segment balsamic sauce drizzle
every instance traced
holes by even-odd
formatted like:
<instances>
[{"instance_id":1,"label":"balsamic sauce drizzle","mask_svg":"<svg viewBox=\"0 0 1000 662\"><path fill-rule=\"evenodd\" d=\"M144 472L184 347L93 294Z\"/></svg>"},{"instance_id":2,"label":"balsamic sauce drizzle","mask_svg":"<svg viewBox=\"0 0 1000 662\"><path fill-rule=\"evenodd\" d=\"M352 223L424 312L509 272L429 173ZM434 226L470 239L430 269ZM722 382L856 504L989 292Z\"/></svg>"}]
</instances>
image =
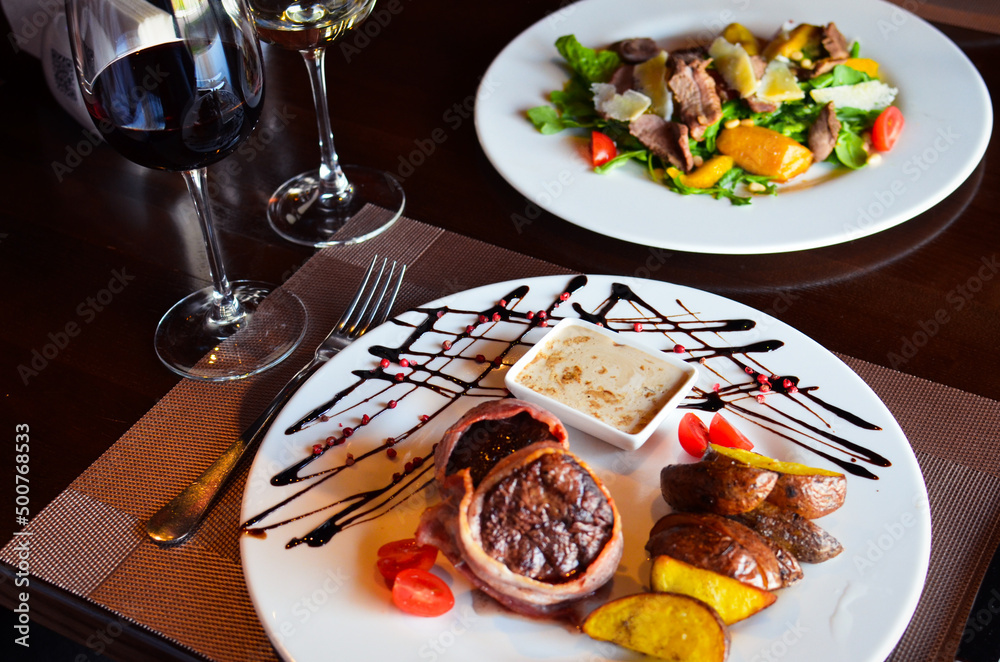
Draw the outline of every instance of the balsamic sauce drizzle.
<instances>
[{"instance_id":1,"label":"balsamic sauce drizzle","mask_svg":"<svg viewBox=\"0 0 1000 662\"><path fill-rule=\"evenodd\" d=\"M529 291L527 284L516 287L499 301L482 310L454 309L446 306L418 308L408 313L423 316L417 324L395 317L391 323L413 329L398 347L369 346L373 367L351 371L357 379L289 427L284 433L291 436L339 419L342 430L317 442L304 442L303 457L270 478L273 486L309 483L240 526L246 534L262 537L271 530L331 509L335 512L305 535L291 539L285 546L322 546L344 529L375 519L396 508L433 483L433 448L412 448L412 459L394 461L403 465L387 482L315 509L264 525L260 522L294 503L302 495L364 461L403 455L396 449L462 397L509 397L496 372L515 361L507 357L516 349L533 345L525 338L531 331L556 323L558 308L588 283L586 275L578 275L542 310L529 311L522 306ZM877 480L879 476L858 463L888 468L892 463L880 454L833 432L827 415L863 430L881 430L878 426L815 395L818 386L802 386L797 375L775 375L761 363L761 356L782 349L784 342L774 339L732 345L721 335L752 331L757 323L749 319L704 319L676 299L681 314L663 315L625 284L614 283L608 296L592 312L573 302L575 316L618 332L657 334L674 346L662 351L676 351L721 379L710 391L697 386L680 407L711 412L725 409L825 459L855 476ZM386 416L415 392L433 394L440 405L420 415L417 422L396 436L374 443L368 437L364 451L356 457L345 451L361 445L353 436L365 437L365 427L381 416ZM309 466L338 446L346 446L338 465L310 472ZM741 379L723 376L727 364L740 369ZM773 405L776 399L794 404L795 413ZM363 385L374 392L353 397Z\"/></svg>"}]
</instances>

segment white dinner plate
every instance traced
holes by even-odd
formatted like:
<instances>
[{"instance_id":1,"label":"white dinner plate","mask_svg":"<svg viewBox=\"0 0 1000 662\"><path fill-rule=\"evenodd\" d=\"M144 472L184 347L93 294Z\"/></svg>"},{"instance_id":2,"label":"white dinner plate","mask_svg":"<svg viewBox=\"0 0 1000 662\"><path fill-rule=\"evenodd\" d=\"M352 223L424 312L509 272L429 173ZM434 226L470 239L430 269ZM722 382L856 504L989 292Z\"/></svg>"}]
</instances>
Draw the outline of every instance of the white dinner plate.
<instances>
[{"instance_id":1,"label":"white dinner plate","mask_svg":"<svg viewBox=\"0 0 1000 662\"><path fill-rule=\"evenodd\" d=\"M288 403L266 437L250 471L242 508L244 522L299 493L254 527L290 522L241 539L242 564L257 613L280 655L289 660L469 660L505 662L516 659L572 660L639 659L628 651L594 641L565 624L519 617L483 597L440 556L435 570L453 589L457 606L437 619L412 616L397 610L375 568L376 552L383 543L413 536L422 510L436 499L432 487L416 492L434 473L426 462L394 485L404 491L375 510L384 497L348 513L354 495L385 490L413 457L426 457L444 429L482 398L504 397L503 373L548 330L526 320L527 311L551 310L548 320L602 312L608 326L632 335L635 321L644 321L639 339L661 350L682 344L687 358L705 357L695 388L710 393L720 383L728 419L747 434L764 454L830 468L837 466L791 441L819 447L817 430L878 451L892 466L852 461L836 444L826 449L831 457L878 475L878 480L849 475L846 505L817 522L842 541L845 552L824 564L804 565L805 579L781 591L773 606L732 627L732 662L766 659L880 662L892 651L917 605L928 565L931 533L927 496L919 468L905 436L881 401L855 373L811 339L765 314L719 296L664 282L603 276L571 277L553 276L491 285L456 294L403 314L360 338L323 367ZM651 525L669 510L659 493L659 469L670 463L692 461L678 445L677 425L685 409L676 410L638 451L626 452L569 428L570 447L605 481L622 514L625 552L610 589L613 597L647 590L650 564L644 549ZM346 427L355 432L307 465L302 474L327 471L330 478L277 487L268 483L273 476L310 455L313 444L344 437ZM758 403L745 365L767 374L798 377L799 394L785 395L771 391ZM323 546L285 545L314 531L327 517L348 525ZM316 423L290 435L285 430L341 393L341 399ZM622 291L616 283L626 284L642 301L608 298ZM402 358L419 364L402 368L390 348L405 347ZM751 422L758 415L788 423L788 428ZM396 439L394 460L380 447L389 436ZM724 320L751 320L753 324L733 323L731 332L720 330ZM882 429L868 429L847 419L851 414ZM567 289L573 292L557 309L549 308ZM694 392L684 404L705 401ZM394 359L382 370L380 355Z\"/></svg>"},{"instance_id":2,"label":"white dinner plate","mask_svg":"<svg viewBox=\"0 0 1000 662\"><path fill-rule=\"evenodd\" d=\"M893 227L933 207L963 183L983 157L992 129L992 107L988 91L976 68L952 42L930 24L897 6L880 0L847 0L835 4L818 0L776 0L763 3L746 0L584 0L560 9L524 31L497 56L480 83L475 115L478 137L486 155L502 176L533 204L512 220L521 228L538 218L537 207L594 232L640 244L686 251L722 254L757 254L793 251L843 243ZM576 129L542 136L525 117L527 109L548 103L548 93L563 86L569 75L553 44L560 35L575 34L583 45L600 48L624 38L649 36L666 47L690 45L692 37L706 44L731 22L741 22L761 37L771 36L787 20L817 24L834 21L849 41L859 41L862 55L879 61L882 79L899 90L895 103L905 115L905 127L899 141L878 166L834 175L829 164L817 164L775 196L756 197L751 205L737 207L704 195L681 196L650 180L643 165L634 162L604 175L595 174L588 164L586 131Z\"/></svg>"}]
</instances>

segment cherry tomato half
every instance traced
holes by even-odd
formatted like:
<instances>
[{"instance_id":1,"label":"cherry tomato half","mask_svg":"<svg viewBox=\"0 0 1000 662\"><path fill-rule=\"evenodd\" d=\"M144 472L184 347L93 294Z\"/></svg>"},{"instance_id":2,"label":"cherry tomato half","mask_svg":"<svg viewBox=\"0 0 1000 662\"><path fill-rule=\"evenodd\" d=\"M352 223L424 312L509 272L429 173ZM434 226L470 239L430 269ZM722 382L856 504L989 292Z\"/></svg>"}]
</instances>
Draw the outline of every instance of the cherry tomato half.
<instances>
[{"instance_id":1,"label":"cherry tomato half","mask_svg":"<svg viewBox=\"0 0 1000 662\"><path fill-rule=\"evenodd\" d=\"M872 142L875 149L879 151L889 151L897 141L903 129L905 121L901 111L896 106L889 106L882 111L875 120L872 130Z\"/></svg>"},{"instance_id":2,"label":"cherry tomato half","mask_svg":"<svg viewBox=\"0 0 1000 662\"><path fill-rule=\"evenodd\" d=\"M405 569L414 568L429 570L435 563L438 552L437 548L431 545L421 545L415 539L411 538L391 542L384 545L377 552L379 558L376 562L376 567L390 588L398 573Z\"/></svg>"},{"instance_id":3,"label":"cherry tomato half","mask_svg":"<svg viewBox=\"0 0 1000 662\"><path fill-rule=\"evenodd\" d=\"M425 617L434 617L444 614L454 606L454 597L448 585L439 577L425 570L411 568L400 571L395 578L392 589L392 599L394 604L403 611L413 615Z\"/></svg>"},{"instance_id":4,"label":"cherry tomato half","mask_svg":"<svg viewBox=\"0 0 1000 662\"><path fill-rule=\"evenodd\" d=\"M695 413L686 413L681 420L678 431L680 444L685 451L694 457L699 458L703 457L708 445L710 438L709 431L702 420Z\"/></svg>"},{"instance_id":5,"label":"cherry tomato half","mask_svg":"<svg viewBox=\"0 0 1000 662\"><path fill-rule=\"evenodd\" d=\"M753 448L753 444L740 432L734 427L720 414L716 413L711 420L709 428L709 434L711 443L726 447L750 450Z\"/></svg>"},{"instance_id":6,"label":"cherry tomato half","mask_svg":"<svg viewBox=\"0 0 1000 662\"><path fill-rule=\"evenodd\" d=\"M592 165L596 167L608 162L617 155L617 149L612 139L606 135L598 131L592 131L591 142L591 147Z\"/></svg>"}]
</instances>

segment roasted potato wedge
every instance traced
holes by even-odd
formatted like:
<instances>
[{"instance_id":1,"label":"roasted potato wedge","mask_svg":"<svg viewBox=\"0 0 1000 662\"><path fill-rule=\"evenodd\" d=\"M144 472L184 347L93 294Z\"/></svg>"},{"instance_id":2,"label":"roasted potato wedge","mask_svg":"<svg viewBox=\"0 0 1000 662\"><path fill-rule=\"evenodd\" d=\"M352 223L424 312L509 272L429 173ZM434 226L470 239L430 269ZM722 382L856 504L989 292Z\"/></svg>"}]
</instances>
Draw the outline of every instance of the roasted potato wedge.
<instances>
[{"instance_id":1,"label":"roasted potato wedge","mask_svg":"<svg viewBox=\"0 0 1000 662\"><path fill-rule=\"evenodd\" d=\"M778 473L765 469L736 463L716 462L700 462L696 463L670 465L663 468L660 475L661 492L667 503L677 510L714 513L720 515L735 515L754 509L764 501L773 489L779 477Z\"/></svg>"},{"instance_id":2,"label":"roasted potato wedge","mask_svg":"<svg viewBox=\"0 0 1000 662\"><path fill-rule=\"evenodd\" d=\"M690 596L667 593L641 593L617 599L603 605L591 613L582 624L582 631L597 640L611 642L634 651L672 661L723 662L728 655L729 633L722 619L710 606Z\"/></svg>"},{"instance_id":3,"label":"roasted potato wedge","mask_svg":"<svg viewBox=\"0 0 1000 662\"><path fill-rule=\"evenodd\" d=\"M844 474L797 463L779 461L757 453L740 449L728 448L710 444L704 460L709 462L737 463L776 472L780 475L773 488L767 497L767 501L798 514L807 519L815 519L831 513L843 505L846 495L847 482Z\"/></svg>"},{"instance_id":4,"label":"roasted potato wedge","mask_svg":"<svg viewBox=\"0 0 1000 662\"><path fill-rule=\"evenodd\" d=\"M820 563L836 556L842 552L843 548L837 539L815 523L794 512L780 508L769 502L765 501L753 510L733 516L735 520L749 527L766 539L790 553L800 561L808 563Z\"/></svg>"},{"instance_id":5,"label":"roasted potato wedge","mask_svg":"<svg viewBox=\"0 0 1000 662\"><path fill-rule=\"evenodd\" d=\"M697 567L666 555L661 555L654 558L651 570L651 589L656 592L677 593L697 598L715 609L724 622L729 625L744 619L771 605L777 599L774 593L746 584L724 575Z\"/></svg>"},{"instance_id":6,"label":"roasted potato wedge","mask_svg":"<svg viewBox=\"0 0 1000 662\"><path fill-rule=\"evenodd\" d=\"M759 535L747 527L730 519L709 513L689 513L675 512L662 517L653 527L646 548L651 557L667 555L703 569L711 570L765 590L774 590L783 587L780 564L771 546Z\"/></svg>"}]
</instances>

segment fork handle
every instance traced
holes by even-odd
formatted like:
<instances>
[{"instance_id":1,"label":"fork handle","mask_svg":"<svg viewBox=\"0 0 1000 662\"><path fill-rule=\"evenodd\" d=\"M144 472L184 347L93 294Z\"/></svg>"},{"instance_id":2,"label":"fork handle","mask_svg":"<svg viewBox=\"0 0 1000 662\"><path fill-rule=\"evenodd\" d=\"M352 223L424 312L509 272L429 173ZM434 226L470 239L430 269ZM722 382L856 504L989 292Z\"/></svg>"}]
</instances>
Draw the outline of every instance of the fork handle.
<instances>
[{"instance_id":1,"label":"fork handle","mask_svg":"<svg viewBox=\"0 0 1000 662\"><path fill-rule=\"evenodd\" d=\"M285 385L268 407L239 437L232 445L207 468L203 474L166 504L146 522L146 534L155 542L162 545L179 544L188 538L198 527L248 450L255 448L268 430L276 415L298 389L326 360L314 358Z\"/></svg>"}]
</instances>

